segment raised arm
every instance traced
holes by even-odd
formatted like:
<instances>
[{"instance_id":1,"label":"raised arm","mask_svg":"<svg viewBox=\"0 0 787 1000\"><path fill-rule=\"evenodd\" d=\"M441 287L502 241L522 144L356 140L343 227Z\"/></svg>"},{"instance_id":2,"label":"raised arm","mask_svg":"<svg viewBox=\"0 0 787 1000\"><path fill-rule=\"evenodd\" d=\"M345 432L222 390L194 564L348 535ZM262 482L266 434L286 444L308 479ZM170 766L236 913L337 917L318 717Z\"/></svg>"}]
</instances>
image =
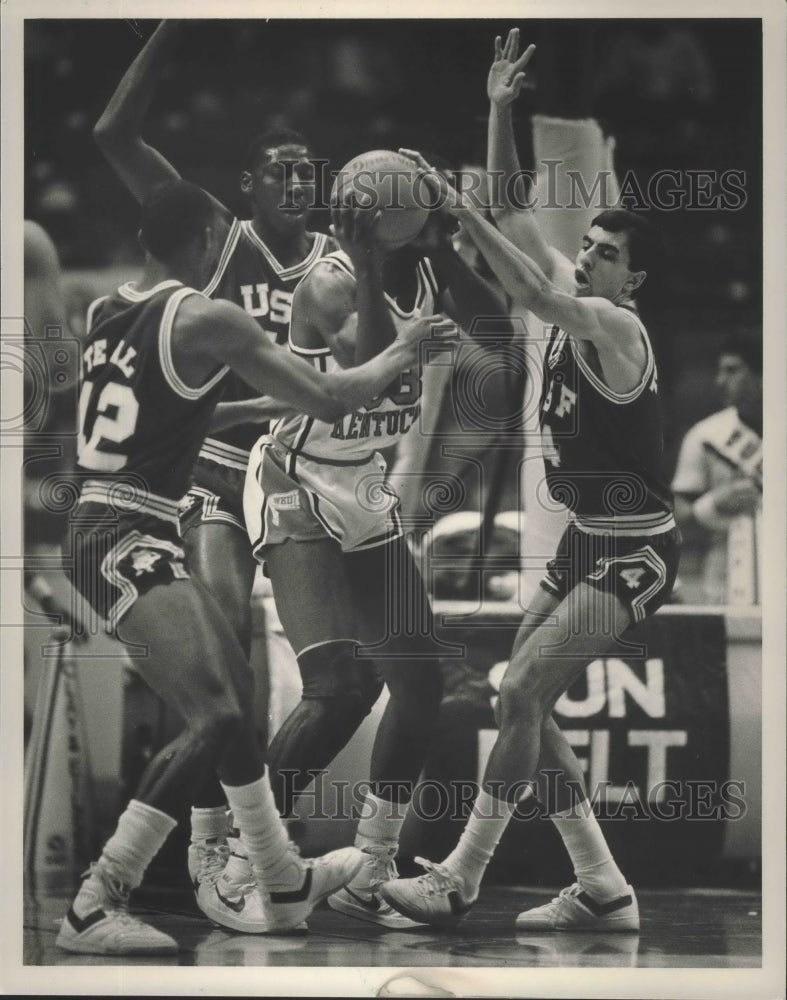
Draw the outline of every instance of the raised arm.
<instances>
[{"instance_id":1,"label":"raised arm","mask_svg":"<svg viewBox=\"0 0 787 1000\"><path fill-rule=\"evenodd\" d=\"M526 75L524 71L536 48L532 44L519 56L519 29L512 28L503 44L499 35L495 40L495 56L488 75L487 92L490 103L488 128L487 167L492 215L497 227L512 243L530 256L550 279L558 282L561 286L569 289L574 265L560 252L549 245L540 230L533 207L529 205L527 191L516 148L512 112L513 103L521 91Z\"/></svg>"},{"instance_id":2,"label":"raised arm","mask_svg":"<svg viewBox=\"0 0 787 1000\"><path fill-rule=\"evenodd\" d=\"M432 210L421 234L410 244L430 259L440 284L444 289L441 295L440 306L463 330L472 335L476 332L476 320L481 318L496 320L496 331L501 337L509 339L513 334L513 328L508 317L507 301L500 292L464 261L454 246L451 234L456 227L456 223L442 205ZM418 151L403 148L398 151L413 160L418 167L427 171L431 169ZM448 173L446 180L452 183L452 176Z\"/></svg>"},{"instance_id":3,"label":"raised arm","mask_svg":"<svg viewBox=\"0 0 787 1000\"><path fill-rule=\"evenodd\" d=\"M261 393L275 397L301 411L324 421L332 421L368 402L377 395L403 370L414 361L419 343L437 317L427 317L409 324L402 334L380 355L361 366L345 371L326 374L318 372L298 357L272 344L252 318L236 305L223 301L212 301L196 295L183 300L176 317L173 346L174 361L180 376L190 384L199 385L217 364L227 364ZM223 331L221 337L216 336L216 329Z\"/></svg>"},{"instance_id":4,"label":"raised arm","mask_svg":"<svg viewBox=\"0 0 787 1000\"><path fill-rule=\"evenodd\" d=\"M561 289L549 279L534 261L510 242L482 216L468 198L451 188L439 173L433 171L426 176L450 212L459 217L466 231L516 305L531 311L545 323L558 325L575 339L588 341L595 347L606 382L614 390L620 392L629 391L640 382L646 361L647 351L641 332L633 317L608 299L600 297L577 298Z\"/></svg>"},{"instance_id":5,"label":"raised arm","mask_svg":"<svg viewBox=\"0 0 787 1000\"><path fill-rule=\"evenodd\" d=\"M159 152L142 139L142 128L162 70L174 48L180 28L180 21L163 20L124 75L94 129L93 135L103 154L137 201L141 203L152 190L161 183L179 178L178 170ZM228 214L226 209L216 202L223 213Z\"/></svg>"}]
</instances>

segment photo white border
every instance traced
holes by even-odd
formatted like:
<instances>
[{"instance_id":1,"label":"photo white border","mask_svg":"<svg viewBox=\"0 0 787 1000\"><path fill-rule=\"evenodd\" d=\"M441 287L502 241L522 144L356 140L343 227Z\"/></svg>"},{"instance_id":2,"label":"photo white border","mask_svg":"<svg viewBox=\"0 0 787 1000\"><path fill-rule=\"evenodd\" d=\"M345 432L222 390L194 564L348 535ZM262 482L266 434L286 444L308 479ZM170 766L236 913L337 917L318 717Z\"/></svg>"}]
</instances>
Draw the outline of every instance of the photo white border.
<instances>
[{"instance_id":1,"label":"photo white border","mask_svg":"<svg viewBox=\"0 0 787 1000\"><path fill-rule=\"evenodd\" d=\"M639 0L490 0L482 6L483 18L509 18L512 24L526 24L528 18L762 17L764 21L764 254L765 406L765 537L765 592L763 611L763 787L769 791L763 798L763 969L545 969L541 968L409 970L412 974L464 996L698 997L773 998L783 996L785 943L785 651L785 553L787 385L785 262L785 135L785 35L787 8L778 0L685 0L655 5ZM3 666L0 675L2 797L0 889L5 930L0 948L0 992L27 995L140 995L371 996L399 970L390 968L338 969L313 968L51 967L22 967L22 874L9 860L22 857L22 635L17 568L21 571L21 450L4 448L0 452L2 523L0 565ZM158 18L164 16L235 18L356 17L480 17L477 3L440 4L438 0L401 0L397 5L379 0L267 1L143 0L0 0L2 39L2 316L22 316L23 115L23 20L38 17L111 17ZM5 412L21 412L21 377L17 397L3 403Z\"/></svg>"}]
</instances>

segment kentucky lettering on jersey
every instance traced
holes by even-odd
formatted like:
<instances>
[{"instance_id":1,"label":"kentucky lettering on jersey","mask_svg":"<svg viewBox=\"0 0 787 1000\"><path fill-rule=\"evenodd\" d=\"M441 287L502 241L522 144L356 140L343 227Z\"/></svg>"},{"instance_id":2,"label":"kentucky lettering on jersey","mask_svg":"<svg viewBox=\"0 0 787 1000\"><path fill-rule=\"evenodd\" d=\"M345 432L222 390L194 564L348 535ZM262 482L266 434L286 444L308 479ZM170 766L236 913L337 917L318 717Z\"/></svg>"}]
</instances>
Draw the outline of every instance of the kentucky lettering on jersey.
<instances>
[{"instance_id":1,"label":"kentucky lettering on jersey","mask_svg":"<svg viewBox=\"0 0 787 1000\"><path fill-rule=\"evenodd\" d=\"M334 248L335 243L325 234L311 234L311 248L303 260L290 267L283 267L256 232L251 221L234 219L212 277L202 292L210 297L228 300L239 305L258 322L261 328L278 345L287 343L293 293L297 285L315 262ZM269 429L266 421L211 432L200 452L200 456L231 467L245 469L249 450L258 437ZM231 373L226 382L222 401L237 401L259 397L260 393L246 383L236 373Z\"/></svg>"},{"instance_id":2,"label":"kentucky lettering on jersey","mask_svg":"<svg viewBox=\"0 0 787 1000\"><path fill-rule=\"evenodd\" d=\"M417 368L402 373L394 390L371 401L367 406L346 415L332 424L303 416L285 417L275 425L272 432L278 441L293 453L328 461L362 461L378 450L394 445L418 423L421 410L422 379ZM417 287L413 308L409 311L402 310L393 298L385 295L396 330L419 315L430 315L435 311L437 292L436 280L430 264L424 258L416 267ZM341 370L329 348L302 350L290 341L291 350L308 360L322 372ZM352 264L344 252L336 251L324 257L318 266L335 268L354 275Z\"/></svg>"},{"instance_id":3,"label":"kentucky lettering on jersey","mask_svg":"<svg viewBox=\"0 0 787 1000\"><path fill-rule=\"evenodd\" d=\"M114 294L92 303L88 314L89 330L83 356L83 378L79 401L78 467L92 474L85 482L82 493L98 499L112 485L122 480L137 500L136 509L171 513L189 486L190 474L228 369L222 366L199 388L188 387L178 376L171 353L172 331L177 309L185 297L201 294L171 279L141 293L131 283L121 286Z\"/></svg>"},{"instance_id":4,"label":"kentucky lettering on jersey","mask_svg":"<svg viewBox=\"0 0 787 1000\"><path fill-rule=\"evenodd\" d=\"M634 528L641 526L643 535L651 529L663 530L672 525L672 498L662 474L662 420L658 397L656 365L645 327L632 311L645 343L647 355L645 369L637 386L627 393L616 393L605 384L599 365L583 357L576 342L557 326L553 327L544 361L544 381L540 417L547 484L553 500L567 506L577 517L599 525L608 520Z\"/></svg>"}]
</instances>

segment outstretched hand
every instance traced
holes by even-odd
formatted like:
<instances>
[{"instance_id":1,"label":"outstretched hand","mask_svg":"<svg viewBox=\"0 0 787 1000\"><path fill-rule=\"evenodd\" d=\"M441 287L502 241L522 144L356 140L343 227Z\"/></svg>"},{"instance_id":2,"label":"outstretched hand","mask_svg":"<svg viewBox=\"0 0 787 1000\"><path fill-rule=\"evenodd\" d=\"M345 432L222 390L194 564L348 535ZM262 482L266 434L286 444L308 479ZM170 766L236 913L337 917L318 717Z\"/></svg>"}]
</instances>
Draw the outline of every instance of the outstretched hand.
<instances>
[{"instance_id":1,"label":"outstretched hand","mask_svg":"<svg viewBox=\"0 0 787 1000\"><path fill-rule=\"evenodd\" d=\"M432 336L433 327L445 323L445 317L439 314L418 317L404 324L399 330L397 338L408 346L413 354L413 359L417 359L418 349L421 341Z\"/></svg>"},{"instance_id":2,"label":"outstretched hand","mask_svg":"<svg viewBox=\"0 0 787 1000\"><path fill-rule=\"evenodd\" d=\"M535 51L535 44L529 45L523 54L519 57L519 28L511 28L503 45L500 35L495 38L495 57L488 75L487 86L487 93L491 103L500 107L506 106L518 97L525 82L526 75L524 71Z\"/></svg>"},{"instance_id":3,"label":"outstretched hand","mask_svg":"<svg viewBox=\"0 0 787 1000\"><path fill-rule=\"evenodd\" d=\"M366 207L359 207L355 195L350 195L346 202L331 207L331 233L356 267L380 264L381 246L377 237L377 232L382 212L380 208Z\"/></svg>"},{"instance_id":4,"label":"outstretched hand","mask_svg":"<svg viewBox=\"0 0 787 1000\"><path fill-rule=\"evenodd\" d=\"M418 151L401 147L398 152L413 161L434 197L434 210L447 212L453 215L457 215L468 206L463 194L451 185L445 175L430 165Z\"/></svg>"}]
</instances>

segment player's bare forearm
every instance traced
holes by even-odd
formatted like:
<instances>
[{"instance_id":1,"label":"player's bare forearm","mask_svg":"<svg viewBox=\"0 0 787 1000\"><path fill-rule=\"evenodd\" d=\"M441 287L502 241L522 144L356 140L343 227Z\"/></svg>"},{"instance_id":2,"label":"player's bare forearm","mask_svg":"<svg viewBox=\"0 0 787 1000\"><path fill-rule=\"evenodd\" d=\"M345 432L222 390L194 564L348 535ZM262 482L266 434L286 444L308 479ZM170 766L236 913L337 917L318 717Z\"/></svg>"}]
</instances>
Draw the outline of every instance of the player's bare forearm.
<instances>
[{"instance_id":1,"label":"player's bare forearm","mask_svg":"<svg viewBox=\"0 0 787 1000\"><path fill-rule=\"evenodd\" d=\"M360 266L356 266L357 298L357 311L355 353L355 365L361 365L375 357L396 340L396 330L384 292L382 281L382 269L377 261L370 261Z\"/></svg>"},{"instance_id":2,"label":"player's bare forearm","mask_svg":"<svg viewBox=\"0 0 787 1000\"><path fill-rule=\"evenodd\" d=\"M195 296L184 299L173 329L173 357L177 371L199 384L217 363L228 365L262 395L270 395L303 413L324 421L333 421L379 394L395 376L414 361L420 337L426 336L427 323L436 317L429 317L408 325L402 335L379 356L363 366L334 374L320 373L300 357L273 345L251 317L233 303ZM216 338L215 331L220 328L223 336Z\"/></svg>"},{"instance_id":3,"label":"player's bare forearm","mask_svg":"<svg viewBox=\"0 0 787 1000\"><path fill-rule=\"evenodd\" d=\"M355 280L355 338L353 354L354 365L360 365L374 357L395 340L396 331L384 293L382 281L383 257L377 234L381 213L380 209L359 207L352 201L334 206L331 213L333 235L352 262ZM345 340L349 330L343 330Z\"/></svg>"},{"instance_id":4,"label":"player's bare forearm","mask_svg":"<svg viewBox=\"0 0 787 1000\"><path fill-rule=\"evenodd\" d=\"M488 125L487 168L489 177L492 213L495 218L513 210L512 198L517 205L524 204L526 192L515 141L511 104L499 105L492 102L490 106Z\"/></svg>"},{"instance_id":5,"label":"player's bare forearm","mask_svg":"<svg viewBox=\"0 0 787 1000\"><path fill-rule=\"evenodd\" d=\"M436 269L446 282L448 295L445 305L446 312L471 336L476 328L476 321L479 317L496 319L499 333L508 337L512 335L513 329L508 317L508 309L504 296L464 261L450 243L430 252L430 257Z\"/></svg>"},{"instance_id":6,"label":"player's bare forearm","mask_svg":"<svg viewBox=\"0 0 787 1000\"><path fill-rule=\"evenodd\" d=\"M153 97L160 73L171 50L177 33L177 22L163 20L122 78L94 129L94 138L109 162L137 200L142 201L154 186L160 183L179 178L178 172L159 152L145 143L141 137L141 130Z\"/></svg>"},{"instance_id":7,"label":"player's bare forearm","mask_svg":"<svg viewBox=\"0 0 787 1000\"><path fill-rule=\"evenodd\" d=\"M265 422L280 416L285 408L282 403L268 396L239 401L220 402L212 415L209 430L215 432L224 430L241 425Z\"/></svg>"},{"instance_id":8,"label":"player's bare forearm","mask_svg":"<svg viewBox=\"0 0 787 1000\"><path fill-rule=\"evenodd\" d=\"M396 339L378 355L357 367L323 376L326 380L331 378L331 392L343 408L342 414L354 410L380 395L392 384L395 378L415 361L415 350L402 340Z\"/></svg>"},{"instance_id":9,"label":"player's bare forearm","mask_svg":"<svg viewBox=\"0 0 787 1000\"><path fill-rule=\"evenodd\" d=\"M609 338L609 331L599 322L599 313L614 310L612 304L603 299L579 300L558 288L531 257L515 246L470 205L466 203L461 215L462 224L513 301L531 311L544 322L557 324L575 337L591 340L597 347L603 346Z\"/></svg>"}]
</instances>

